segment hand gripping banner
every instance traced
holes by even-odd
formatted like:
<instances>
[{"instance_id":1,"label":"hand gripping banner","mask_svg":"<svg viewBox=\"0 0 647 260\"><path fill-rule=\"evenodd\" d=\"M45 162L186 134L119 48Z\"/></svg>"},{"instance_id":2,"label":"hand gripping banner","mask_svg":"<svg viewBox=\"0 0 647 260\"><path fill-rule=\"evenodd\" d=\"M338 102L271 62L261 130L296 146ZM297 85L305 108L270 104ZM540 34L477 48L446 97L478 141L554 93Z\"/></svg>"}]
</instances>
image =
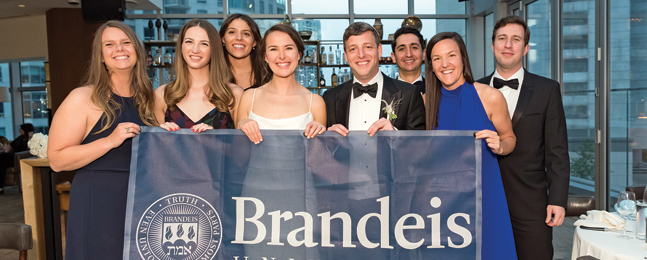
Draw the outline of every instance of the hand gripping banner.
<instances>
[{"instance_id":1,"label":"hand gripping banner","mask_svg":"<svg viewBox=\"0 0 647 260\"><path fill-rule=\"evenodd\" d=\"M346 138L331 132L307 140L300 131L262 131L263 141L255 146L240 130L218 130L196 134L189 130L169 132L160 128L142 127L142 133L134 139L126 219L124 259L187 259L267 260L412 259L481 259L482 234L481 181L481 140L474 139L472 131L381 131L371 139L365 132L351 132Z\"/></svg>"}]
</instances>

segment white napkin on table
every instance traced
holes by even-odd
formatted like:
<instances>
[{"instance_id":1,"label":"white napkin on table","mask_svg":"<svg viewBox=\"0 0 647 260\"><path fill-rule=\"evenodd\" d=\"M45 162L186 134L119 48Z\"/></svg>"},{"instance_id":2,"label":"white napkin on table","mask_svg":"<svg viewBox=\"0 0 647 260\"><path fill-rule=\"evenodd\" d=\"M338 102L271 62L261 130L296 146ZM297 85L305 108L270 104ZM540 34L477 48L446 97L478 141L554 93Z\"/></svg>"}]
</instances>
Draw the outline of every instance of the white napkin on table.
<instances>
[{"instance_id":1,"label":"white napkin on table","mask_svg":"<svg viewBox=\"0 0 647 260\"><path fill-rule=\"evenodd\" d=\"M610 230L623 230L624 226L624 221L622 217L617 214L610 213L606 211L596 210L587 211L587 215L581 215L579 220L574 223L575 226L578 226L582 225L590 227L600 227L607 228Z\"/></svg>"}]
</instances>

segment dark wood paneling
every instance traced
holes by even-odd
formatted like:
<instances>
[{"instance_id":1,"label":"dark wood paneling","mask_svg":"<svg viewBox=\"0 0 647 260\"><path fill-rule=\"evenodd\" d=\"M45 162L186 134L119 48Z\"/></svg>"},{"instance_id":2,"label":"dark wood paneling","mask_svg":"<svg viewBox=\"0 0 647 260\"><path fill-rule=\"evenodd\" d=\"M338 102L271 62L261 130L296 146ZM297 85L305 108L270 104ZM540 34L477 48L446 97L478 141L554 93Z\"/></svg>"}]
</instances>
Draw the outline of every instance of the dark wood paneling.
<instances>
[{"instance_id":1,"label":"dark wood paneling","mask_svg":"<svg viewBox=\"0 0 647 260\"><path fill-rule=\"evenodd\" d=\"M75 8L55 8L47 11L46 15L47 25L48 50L51 88L51 97L52 113L56 113L56 110L71 91L82 84L90 57L92 39L95 31L101 24L101 22L87 22L83 20L81 9Z\"/></svg>"}]
</instances>

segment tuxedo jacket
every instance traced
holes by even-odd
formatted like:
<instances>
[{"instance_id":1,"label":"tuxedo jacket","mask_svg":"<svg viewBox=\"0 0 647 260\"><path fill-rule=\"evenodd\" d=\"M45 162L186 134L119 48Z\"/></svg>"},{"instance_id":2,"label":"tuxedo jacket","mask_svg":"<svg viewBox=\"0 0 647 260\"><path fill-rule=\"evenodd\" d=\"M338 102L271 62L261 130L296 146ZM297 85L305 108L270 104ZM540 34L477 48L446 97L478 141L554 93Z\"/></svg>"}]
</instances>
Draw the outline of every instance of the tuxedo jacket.
<instances>
[{"instance_id":1,"label":"tuxedo jacket","mask_svg":"<svg viewBox=\"0 0 647 260\"><path fill-rule=\"evenodd\" d=\"M419 88L419 93L420 91L423 95L426 91L426 81L424 77L422 77L422 81L417 81L412 84Z\"/></svg>"},{"instance_id":2,"label":"tuxedo jacket","mask_svg":"<svg viewBox=\"0 0 647 260\"><path fill-rule=\"evenodd\" d=\"M381 99L390 103L394 100L400 100L399 105L395 109L396 118L391 122L394 127L400 130L425 130L425 109L422 97L417 87L411 84L391 78L383 74L383 87ZM348 129L349 111L352 91L353 81L349 80L343 84L324 92L323 97L326 105L327 119L327 126L329 127L335 124L341 124ZM380 109L380 118L386 117L386 113L382 109L386 106L382 101Z\"/></svg>"},{"instance_id":3,"label":"tuxedo jacket","mask_svg":"<svg viewBox=\"0 0 647 260\"><path fill-rule=\"evenodd\" d=\"M553 80L536 75L525 71L517 105L512 116L513 131L516 136L516 146L513 152L505 156L498 157L503 183L511 216L518 220L546 220L546 205L557 205L566 208L568 194L570 173L570 164L568 151L567 130L559 83ZM478 82L489 85L493 74L478 80Z\"/></svg>"}]
</instances>

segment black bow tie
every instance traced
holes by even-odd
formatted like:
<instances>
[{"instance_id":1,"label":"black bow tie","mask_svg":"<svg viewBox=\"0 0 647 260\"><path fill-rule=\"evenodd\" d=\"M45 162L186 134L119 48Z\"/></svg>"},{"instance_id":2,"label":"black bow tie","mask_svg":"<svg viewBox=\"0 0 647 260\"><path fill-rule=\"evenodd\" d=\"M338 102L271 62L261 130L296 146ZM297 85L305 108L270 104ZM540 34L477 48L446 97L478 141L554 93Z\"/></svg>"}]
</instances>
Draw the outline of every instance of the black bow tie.
<instances>
[{"instance_id":1,"label":"black bow tie","mask_svg":"<svg viewBox=\"0 0 647 260\"><path fill-rule=\"evenodd\" d=\"M518 79L516 79L508 80L508 81L498 78L494 77L493 82L494 88L499 89L505 86L507 86L512 89L517 90L519 85L519 83Z\"/></svg>"},{"instance_id":2,"label":"black bow tie","mask_svg":"<svg viewBox=\"0 0 647 260\"><path fill-rule=\"evenodd\" d=\"M378 87L378 83L374 83L366 86L364 86L356 81L354 84L353 82L353 98L356 98L360 96L365 93L369 94L372 98L376 98Z\"/></svg>"}]
</instances>

